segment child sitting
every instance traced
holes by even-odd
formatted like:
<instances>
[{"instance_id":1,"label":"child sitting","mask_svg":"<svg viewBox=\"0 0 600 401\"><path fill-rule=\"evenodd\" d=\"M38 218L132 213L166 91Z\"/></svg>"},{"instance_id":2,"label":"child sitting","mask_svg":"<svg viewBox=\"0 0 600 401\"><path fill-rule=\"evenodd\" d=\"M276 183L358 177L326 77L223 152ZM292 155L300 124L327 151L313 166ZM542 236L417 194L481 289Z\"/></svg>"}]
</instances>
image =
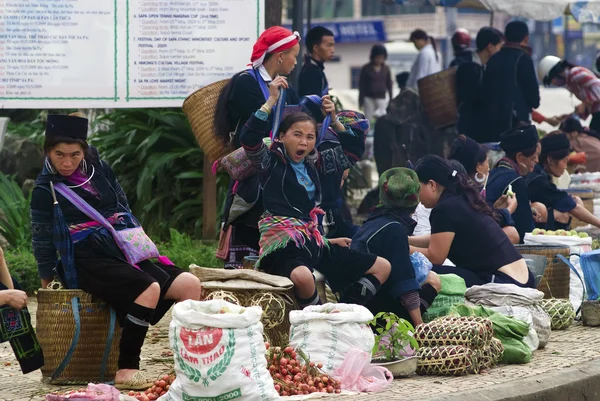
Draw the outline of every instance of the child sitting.
<instances>
[{"instance_id":1,"label":"child sitting","mask_svg":"<svg viewBox=\"0 0 600 401\"><path fill-rule=\"evenodd\" d=\"M334 291L341 293L341 302L365 305L375 295L390 273L390 263L377 256L349 250L346 240L342 239L343 246L338 245L337 241L324 238L319 231L317 217L324 212L315 206L320 204L322 195L321 181L325 168L324 157L315 150L317 139L317 123L306 113L295 113L284 119L277 133L277 139L269 149L262 140L270 129L268 117L279 96L279 88L287 88L286 78L278 77L269 85L270 96L266 103L247 121L240 139L249 159L257 170L262 189L265 212L258 226L261 234L259 267L267 273L288 277L293 281L298 302L302 307L320 303L312 272L314 268L323 273ZM335 117L335 105L328 96L323 96L323 111L335 118L332 127L340 137L340 146L351 161L358 160L365 145ZM333 167L342 171L348 167L333 157Z\"/></svg>"},{"instance_id":2,"label":"child sitting","mask_svg":"<svg viewBox=\"0 0 600 401\"><path fill-rule=\"evenodd\" d=\"M379 292L367 306L374 314L383 311L394 312L397 316L410 320L415 326L423 323L421 314L431 305L441 287L439 279L435 273L430 272L422 287L417 281L414 267L411 262L408 239L417 224L411 217L419 201L420 184L417 175L414 171L404 168L393 168L383 173L379 181L379 204L371 213L352 241L351 249L359 251L372 253L385 258L391 263L391 273L388 280Z\"/></svg>"}]
</instances>

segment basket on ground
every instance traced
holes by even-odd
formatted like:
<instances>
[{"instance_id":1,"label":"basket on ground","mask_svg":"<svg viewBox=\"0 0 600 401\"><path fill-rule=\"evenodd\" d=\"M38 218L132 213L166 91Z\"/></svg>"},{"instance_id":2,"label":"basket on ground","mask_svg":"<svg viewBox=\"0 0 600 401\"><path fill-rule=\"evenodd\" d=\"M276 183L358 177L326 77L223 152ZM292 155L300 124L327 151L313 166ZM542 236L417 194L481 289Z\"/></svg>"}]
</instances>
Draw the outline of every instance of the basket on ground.
<instances>
[{"instance_id":1,"label":"basket on ground","mask_svg":"<svg viewBox=\"0 0 600 401\"><path fill-rule=\"evenodd\" d=\"M437 129L443 128L456 124L458 114L456 92L456 66L428 76L417 81L421 103L426 113L431 120L433 125Z\"/></svg>"},{"instance_id":2,"label":"basket on ground","mask_svg":"<svg viewBox=\"0 0 600 401\"><path fill-rule=\"evenodd\" d=\"M540 245L516 245L517 250L523 255L541 255L547 258L546 268L543 277L540 281L537 289L545 294L545 298L569 298L570 282L570 268L559 259L557 255L561 254L569 259L570 250L569 246Z\"/></svg>"},{"instance_id":3,"label":"basket on ground","mask_svg":"<svg viewBox=\"0 0 600 401\"><path fill-rule=\"evenodd\" d=\"M190 124L195 137L205 156L208 157L211 163L230 153L233 149L231 146L216 136L215 121L214 117L219 96L230 79L225 79L206 86L196 91L187 97L183 103L182 108Z\"/></svg>"},{"instance_id":4,"label":"basket on ground","mask_svg":"<svg viewBox=\"0 0 600 401\"><path fill-rule=\"evenodd\" d=\"M274 345L288 345L290 324L289 319L289 312L297 308L297 302L294 294L293 283L287 278L247 269L231 270L216 268L205 268L192 265L189 270L202 281L202 299L222 299L243 306L260 306L263 311L262 322L266 339Z\"/></svg>"},{"instance_id":5,"label":"basket on ground","mask_svg":"<svg viewBox=\"0 0 600 401\"><path fill-rule=\"evenodd\" d=\"M37 319L37 335L44 354L45 364L41 369L44 381L54 384L86 384L92 382L113 381L117 368L121 330L116 320L116 316L106 303L92 298L90 294L80 290L58 290L40 289L37 296L38 300Z\"/></svg>"}]
</instances>

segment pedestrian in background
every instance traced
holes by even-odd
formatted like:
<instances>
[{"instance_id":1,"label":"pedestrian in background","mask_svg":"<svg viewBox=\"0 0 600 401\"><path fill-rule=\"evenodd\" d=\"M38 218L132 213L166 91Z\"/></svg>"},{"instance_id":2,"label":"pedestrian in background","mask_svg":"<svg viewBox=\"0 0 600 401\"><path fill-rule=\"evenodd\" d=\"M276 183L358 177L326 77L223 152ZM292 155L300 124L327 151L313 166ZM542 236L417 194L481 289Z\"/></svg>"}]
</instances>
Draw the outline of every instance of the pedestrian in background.
<instances>
[{"instance_id":1,"label":"pedestrian in background","mask_svg":"<svg viewBox=\"0 0 600 401\"><path fill-rule=\"evenodd\" d=\"M427 34L424 30L418 29L411 33L409 41L412 42L419 51L419 53L411 69L410 75L407 83L407 87L416 90L418 90L417 82L422 78L436 73L442 71L441 57L438 51L435 39Z\"/></svg>"},{"instance_id":2,"label":"pedestrian in background","mask_svg":"<svg viewBox=\"0 0 600 401\"><path fill-rule=\"evenodd\" d=\"M329 93L329 85L324 70L324 63L331 61L333 59L335 51L335 42L333 32L326 28L321 26L316 26L309 30L305 38L307 53L304 58L304 62L299 75L298 88L298 92L300 97L308 95L317 95L320 97Z\"/></svg>"},{"instance_id":3,"label":"pedestrian in background","mask_svg":"<svg viewBox=\"0 0 600 401\"><path fill-rule=\"evenodd\" d=\"M391 72L389 67L384 63L387 59L387 51L384 45L377 44L372 47L370 57L370 62L362 67L359 80L359 106L364 109L365 115L370 122L376 117L385 114L385 110L387 106L386 95L389 95L389 100L393 99L393 90Z\"/></svg>"}]
</instances>

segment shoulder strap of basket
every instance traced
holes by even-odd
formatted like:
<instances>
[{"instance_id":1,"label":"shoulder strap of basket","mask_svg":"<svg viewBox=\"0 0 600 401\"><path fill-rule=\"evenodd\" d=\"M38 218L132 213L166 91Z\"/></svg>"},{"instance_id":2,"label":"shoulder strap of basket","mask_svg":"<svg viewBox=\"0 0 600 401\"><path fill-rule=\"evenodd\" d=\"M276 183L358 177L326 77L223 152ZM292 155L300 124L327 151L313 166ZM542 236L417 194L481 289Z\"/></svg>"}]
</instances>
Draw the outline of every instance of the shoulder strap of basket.
<instances>
[{"instance_id":1,"label":"shoulder strap of basket","mask_svg":"<svg viewBox=\"0 0 600 401\"><path fill-rule=\"evenodd\" d=\"M583 279L579 273L576 269L571 263L570 260L563 255L558 253L557 257L562 261L575 273L577 277L581 282L583 290L582 302L586 300L585 299L586 287ZM576 312L578 315L581 309L581 305Z\"/></svg>"},{"instance_id":2,"label":"shoulder strap of basket","mask_svg":"<svg viewBox=\"0 0 600 401\"><path fill-rule=\"evenodd\" d=\"M60 364L52 374L51 379L56 380L63 372L70 362L74 353L80 336L81 328L81 321L79 312L79 308L80 302L79 297L73 297L71 300L71 306L75 323L75 329L72 341L70 346L63 360Z\"/></svg>"},{"instance_id":3,"label":"shoulder strap of basket","mask_svg":"<svg viewBox=\"0 0 600 401\"><path fill-rule=\"evenodd\" d=\"M75 330L71 344L63 360L52 374L51 379L56 380L64 371L69 364L77 347L81 331L81 319L79 310L80 302L79 297L73 297L71 300L71 304L75 325ZM116 312L110 307L110 322L106 345L101 363L100 377L100 381L104 382L107 367L113 340L116 323Z\"/></svg>"}]
</instances>

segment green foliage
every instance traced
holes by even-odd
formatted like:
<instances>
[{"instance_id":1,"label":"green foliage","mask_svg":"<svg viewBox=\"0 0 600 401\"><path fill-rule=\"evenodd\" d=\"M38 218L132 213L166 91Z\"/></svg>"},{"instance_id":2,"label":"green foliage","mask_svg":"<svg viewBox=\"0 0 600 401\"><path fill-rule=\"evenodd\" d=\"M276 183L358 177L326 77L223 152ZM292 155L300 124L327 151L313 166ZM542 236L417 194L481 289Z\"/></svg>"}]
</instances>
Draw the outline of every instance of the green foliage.
<instances>
[{"instance_id":1,"label":"green foliage","mask_svg":"<svg viewBox=\"0 0 600 401\"><path fill-rule=\"evenodd\" d=\"M187 234L182 234L171 228L170 233L170 242L158 243L157 246L161 254L167 256L177 266L187 271L190 264L195 264L204 267L222 267L222 262L215 257L216 246L203 243L202 241L194 240Z\"/></svg>"},{"instance_id":2,"label":"green foliage","mask_svg":"<svg viewBox=\"0 0 600 401\"><path fill-rule=\"evenodd\" d=\"M13 179L8 177L0 172L0 233L7 241L11 247L29 247L31 243L30 220L30 212L29 207L31 194L27 197L25 197L20 187Z\"/></svg>"},{"instance_id":3,"label":"green foliage","mask_svg":"<svg viewBox=\"0 0 600 401\"><path fill-rule=\"evenodd\" d=\"M410 322L397 316L393 313L379 312L370 323L374 327L377 333L375 337L375 344L372 352L374 356L381 356L385 361L390 361L402 359L401 353L407 345L416 350L418 349L418 344L412 333L416 331Z\"/></svg>"},{"instance_id":4,"label":"green foliage","mask_svg":"<svg viewBox=\"0 0 600 401\"><path fill-rule=\"evenodd\" d=\"M36 261L31 251L24 248L15 249L13 248L9 248L4 251L5 260L10 273L19 283L24 291L32 295L40 286L41 283L39 278Z\"/></svg>"},{"instance_id":5,"label":"green foliage","mask_svg":"<svg viewBox=\"0 0 600 401\"><path fill-rule=\"evenodd\" d=\"M168 236L170 228L193 235L200 236L202 224L203 204L202 186L203 172L203 154L183 113L178 109L130 109L114 111L97 119L98 133L91 138L91 143L99 149L101 155L113 168L128 197L132 210L149 233L164 238ZM218 194L218 205L224 201L228 184L228 177L222 175L217 178Z\"/></svg>"}]
</instances>

